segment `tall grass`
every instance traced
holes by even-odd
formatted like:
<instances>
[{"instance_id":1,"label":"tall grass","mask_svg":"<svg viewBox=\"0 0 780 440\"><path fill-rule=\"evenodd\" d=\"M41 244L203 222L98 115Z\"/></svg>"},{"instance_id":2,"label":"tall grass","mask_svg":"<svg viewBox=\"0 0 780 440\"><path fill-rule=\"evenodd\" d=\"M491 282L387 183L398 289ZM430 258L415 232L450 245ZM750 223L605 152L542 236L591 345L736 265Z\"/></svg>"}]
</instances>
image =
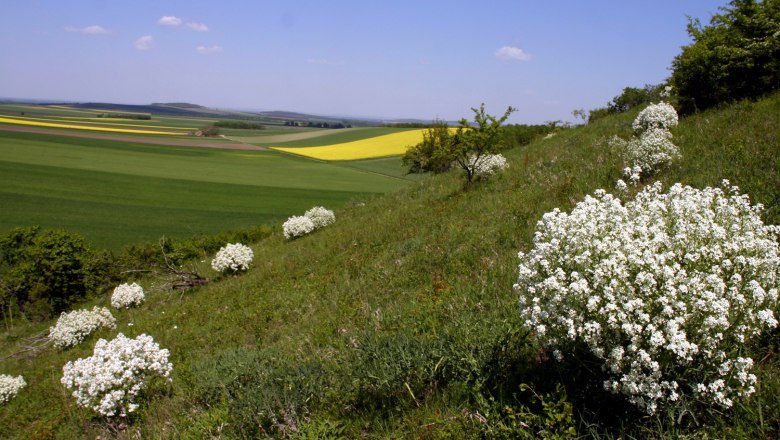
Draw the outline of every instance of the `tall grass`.
<instances>
[{"instance_id":1,"label":"tall grass","mask_svg":"<svg viewBox=\"0 0 780 440\"><path fill-rule=\"evenodd\" d=\"M612 188L623 166L605 141L614 134L627 135L636 112L612 116L506 152L510 169L467 188L459 173L432 176L389 195L366 198L336 211L337 223L300 239L285 241L280 226L272 236L253 245L255 264L245 275L224 277L210 271L206 260L197 267L212 278L211 284L184 294L154 290L152 279L146 280L147 302L137 310L115 312L119 330L130 337L144 332L172 353L173 383L150 389L146 402L119 437L157 438L251 438L269 435L305 438L465 438L533 438L538 435L570 437L573 429L583 436L622 437L770 437L780 432L780 383L778 379L777 334L765 337L761 367L762 387L754 398L729 413L702 415L702 426L676 427L663 418L651 419L635 413L624 400L595 390L585 373L548 362L520 326L512 284L516 279L517 251L529 249L537 220L555 207L567 210L596 188ZM684 157L657 177L667 184L715 185L725 177L766 207L766 221L778 223L780 95L757 103L744 103L684 119L673 132ZM28 385L16 399L0 409L0 435L10 438L67 438L111 435L105 421L78 407L58 382L64 362L89 355L97 337L113 337L113 332L103 331L67 352L48 348L31 356L16 356L2 360L2 374L23 374ZM44 327L16 328L3 334L0 356L6 356L30 344L26 338Z\"/></svg>"}]
</instances>

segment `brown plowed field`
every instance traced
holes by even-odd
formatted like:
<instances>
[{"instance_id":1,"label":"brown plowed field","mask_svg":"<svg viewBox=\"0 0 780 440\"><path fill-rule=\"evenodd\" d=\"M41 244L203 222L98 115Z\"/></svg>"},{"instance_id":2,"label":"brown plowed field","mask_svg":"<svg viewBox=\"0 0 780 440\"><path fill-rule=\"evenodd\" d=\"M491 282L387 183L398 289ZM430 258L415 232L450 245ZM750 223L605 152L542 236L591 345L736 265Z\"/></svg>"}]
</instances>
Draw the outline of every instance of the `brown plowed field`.
<instances>
[{"instance_id":1,"label":"brown plowed field","mask_svg":"<svg viewBox=\"0 0 780 440\"><path fill-rule=\"evenodd\" d=\"M236 142L218 142L196 141L170 140L158 137L154 138L143 138L120 135L100 134L96 133L80 132L65 130L49 129L33 127L22 127L0 124L0 130L7 131L53 135L94 139L159 145L168 146L189 147L212 148L242 150L266 150L266 148L254 145Z\"/></svg>"}]
</instances>

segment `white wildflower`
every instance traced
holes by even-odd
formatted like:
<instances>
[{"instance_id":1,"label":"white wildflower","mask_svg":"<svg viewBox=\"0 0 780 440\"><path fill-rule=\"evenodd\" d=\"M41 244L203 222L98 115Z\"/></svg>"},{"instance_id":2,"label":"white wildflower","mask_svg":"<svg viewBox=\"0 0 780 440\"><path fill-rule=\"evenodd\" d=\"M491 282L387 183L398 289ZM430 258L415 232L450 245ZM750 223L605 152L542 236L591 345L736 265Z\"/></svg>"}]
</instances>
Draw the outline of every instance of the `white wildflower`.
<instances>
[{"instance_id":1,"label":"white wildflower","mask_svg":"<svg viewBox=\"0 0 780 440\"><path fill-rule=\"evenodd\" d=\"M125 283L116 287L113 292L111 299L111 305L116 308L128 308L142 304L145 300L144 292L142 287L135 283L129 284Z\"/></svg>"},{"instance_id":2,"label":"white wildflower","mask_svg":"<svg viewBox=\"0 0 780 440\"><path fill-rule=\"evenodd\" d=\"M53 342L56 347L67 347L74 346L82 342L91 333L102 327L106 327L112 329L116 327L116 321L107 308L94 306L92 310L78 310L67 313L63 312L58 319L56 325L50 328L49 337Z\"/></svg>"},{"instance_id":3,"label":"white wildflower","mask_svg":"<svg viewBox=\"0 0 780 440\"><path fill-rule=\"evenodd\" d=\"M168 378L173 368L172 364L168 361L169 353L167 349L161 349L151 336L143 334L131 340L121 333L110 342L101 338L97 343L92 356L67 363L63 368L62 384L73 391L72 395L76 398L79 405L94 410L104 416L125 416L138 408L136 398L145 387L149 378L153 376Z\"/></svg>"},{"instance_id":4,"label":"white wildflower","mask_svg":"<svg viewBox=\"0 0 780 440\"><path fill-rule=\"evenodd\" d=\"M469 168L472 170L475 177L486 177L492 175L497 171L507 167L507 162L505 157L500 154L486 154L479 156L471 155L468 160Z\"/></svg>"},{"instance_id":5,"label":"white wildflower","mask_svg":"<svg viewBox=\"0 0 780 440\"><path fill-rule=\"evenodd\" d=\"M230 271L235 272L246 271L253 260L253 251L247 246L240 243L233 244L229 243L218 251L211 263L212 268L220 272Z\"/></svg>"},{"instance_id":6,"label":"white wildflower","mask_svg":"<svg viewBox=\"0 0 780 440\"><path fill-rule=\"evenodd\" d=\"M772 310L777 310L780 279L780 250L777 227L763 225L760 206L753 206L735 187L695 189L676 184L662 194L660 182L641 190L634 200L623 204L619 199L600 190L582 200L569 214L556 209L544 215L537 225L533 250L519 254L518 280L514 287L520 298L521 320L549 350L570 357L577 345L583 346L604 363L604 371L610 374L604 389L625 395L635 405L652 414L679 400L692 400L727 407L756 390L752 359L739 356L739 348L764 331L779 326Z\"/></svg>"},{"instance_id":7,"label":"white wildflower","mask_svg":"<svg viewBox=\"0 0 780 440\"><path fill-rule=\"evenodd\" d=\"M0 374L0 405L1 405L9 401L17 395L20 390L26 386L26 382L22 376L15 377L8 375Z\"/></svg>"},{"instance_id":8,"label":"white wildflower","mask_svg":"<svg viewBox=\"0 0 780 440\"><path fill-rule=\"evenodd\" d=\"M317 229L327 226L335 222L335 216L334 212L323 207L319 206L310 209L305 212L304 216L310 219L314 225L314 228Z\"/></svg>"},{"instance_id":9,"label":"white wildflower","mask_svg":"<svg viewBox=\"0 0 780 440\"><path fill-rule=\"evenodd\" d=\"M283 230L285 238L288 239L297 238L312 232L315 228L313 221L309 218L305 216L294 216L289 218L283 225Z\"/></svg>"},{"instance_id":10,"label":"white wildflower","mask_svg":"<svg viewBox=\"0 0 780 440\"><path fill-rule=\"evenodd\" d=\"M662 129L667 130L678 125L678 116L676 111L673 106L665 102L661 102L657 104L652 104L642 110L632 124L633 129L639 131L654 129Z\"/></svg>"}]
</instances>

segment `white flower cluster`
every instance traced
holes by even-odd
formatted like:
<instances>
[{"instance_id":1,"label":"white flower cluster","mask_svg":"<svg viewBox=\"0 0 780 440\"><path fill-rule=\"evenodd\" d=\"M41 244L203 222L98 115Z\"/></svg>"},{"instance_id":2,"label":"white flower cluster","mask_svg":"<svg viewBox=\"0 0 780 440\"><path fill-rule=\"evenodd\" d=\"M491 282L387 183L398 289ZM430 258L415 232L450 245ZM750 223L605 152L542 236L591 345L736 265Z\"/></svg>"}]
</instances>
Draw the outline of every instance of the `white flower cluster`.
<instances>
[{"instance_id":1,"label":"white flower cluster","mask_svg":"<svg viewBox=\"0 0 780 440\"><path fill-rule=\"evenodd\" d=\"M652 104L642 111L633 122L633 127L636 133L628 142L614 135L609 141L609 145L619 150L628 166L629 172L625 173L631 183L637 184L641 173L650 174L667 165L680 156L679 149L671 140L673 136L669 129L677 125L678 117L673 107L667 103L663 102L657 104ZM635 173L638 168L639 174Z\"/></svg>"},{"instance_id":2,"label":"white flower cluster","mask_svg":"<svg viewBox=\"0 0 780 440\"><path fill-rule=\"evenodd\" d=\"M133 306L137 306L143 303L145 299L143 288L139 285L135 283L129 284L125 283L116 287L113 292L111 299L111 305L116 308L128 308Z\"/></svg>"},{"instance_id":3,"label":"white flower cluster","mask_svg":"<svg viewBox=\"0 0 780 440\"><path fill-rule=\"evenodd\" d=\"M116 328L116 321L107 308L94 306L92 310L78 310L67 313L63 312L60 316L55 326L50 328L49 337L53 342L56 347L67 347L74 346L82 342L87 336L101 327Z\"/></svg>"},{"instance_id":4,"label":"white flower cluster","mask_svg":"<svg viewBox=\"0 0 780 440\"><path fill-rule=\"evenodd\" d=\"M335 222L335 216L334 212L325 208L321 206L317 206L310 209L305 212L304 216L310 219L314 225L314 228L317 229L327 226Z\"/></svg>"},{"instance_id":5,"label":"white flower cluster","mask_svg":"<svg viewBox=\"0 0 780 440\"><path fill-rule=\"evenodd\" d=\"M16 396L21 389L27 385L22 376L13 377L13 376L2 374L0 377L0 404L3 404L9 401Z\"/></svg>"},{"instance_id":6,"label":"white flower cluster","mask_svg":"<svg viewBox=\"0 0 780 440\"><path fill-rule=\"evenodd\" d=\"M307 210L303 216L291 216L283 225L283 231L286 239L296 238L310 233L317 229L327 226L335 222L335 215L332 211L320 206Z\"/></svg>"},{"instance_id":7,"label":"white flower cluster","mask_svg":"<svg viewBox=\"0 0 780 440\"><path fill-rule=\"evenodd\" d=\"M161 349L151 336L143 334L133 339L129 339L120 333L116 338L109 342L100 338L95 347L93 356L67 363L63 368L62 384L73 391L72 395L76 398L79 405L94 410L104 416L125 416L139 407L135 400L145 386L148 378L154 374L168 379L173 367L168 360L169 354L168 349Z\"/></svg>"},{"instance_id":8,"label":"white flower cluster","mask_svg":"<svg viewBox=\"0 0 780 440\"><path fill-rule=\"evenodd\" d=\"M650 105L639 113L632 125L633 129L637 131L644 131L654 129L659 129L668 130L678 125L678 115L673 106L665 102Z\"/></svg>"},{"instance_id":9,"label":"white flower cluster","mask_svg":"<svg viewBox=\"0 0 780 440\"><path fill-rule=\"evenodd\" d=\"M624 156L627 163L634 167L639 167L643 171L650 173L662 167L667 165L680 156L679 150L675 144L671 142L672 134L668 130L659 128L653 128L643 132L629 140L625 145Z\"/></svg>"},{"instance_id":10,"label":"white flower cluster","mask_svg":"<svg viewBox=\"0 0 780 440\"><path fill-rule=\"evenodd\" d=\"M253 253L252 249L245 245L239 243L233 244L229 243L218 251L211 263L212 268L220 272L224 272L228 270L233 272L244 271L248 269L250 264L253 260Z\"/></svg>"},{"instance_id":11,"label":"white flower cluster","mask_svg":"<svg viewBox=\"0 0 780 440\"><path fill-rule=\"evenodd\" d=\"M477 157L473 155L469 157L468 163L469 163L475 177L487 177L495 173L495 171L506 168L508 164L506 158L500 154L487 154Z\"/></svg>"},{"instance_id":12,"label":"white flower cluster","mask_svg":"<svg viewBox=\"0 0 780 440\"><path fill-rule=\"evenodd\" d=\"M545 214L538 224L533 247L528 253L520 253L519 277L513 289L520 295L520 310L525 324L558 359L582 345L601 361L610 378L603 384L608 391L625 395L634 404L651 414L663 406L684 398L730 408L733 398L753 394L756 376L750 373L754 360L743 356L741 348L760 332L777 326L778 288L780 281L780 252L777 240L780 227L764 225L760 218L761 205L751 206L747 197L724 181L724 190L709 187L702 190L676 184L663 195L660 183L646 188L624 206L618 199L601 190L579 202L570 214L555 210Z\"/></svg>"},{"instance_id":13,"label":"white flower cluster","mask_svg":"<svg viewBox=\"0 0 780 440\"><path fill-rule=\"evenodd\" d=\"M305 216L291 216L283 225L283 230L285 238L288 239L296 238L312 232L315 228L313 221L309 218Z\"/></svg>"}]
</instances>

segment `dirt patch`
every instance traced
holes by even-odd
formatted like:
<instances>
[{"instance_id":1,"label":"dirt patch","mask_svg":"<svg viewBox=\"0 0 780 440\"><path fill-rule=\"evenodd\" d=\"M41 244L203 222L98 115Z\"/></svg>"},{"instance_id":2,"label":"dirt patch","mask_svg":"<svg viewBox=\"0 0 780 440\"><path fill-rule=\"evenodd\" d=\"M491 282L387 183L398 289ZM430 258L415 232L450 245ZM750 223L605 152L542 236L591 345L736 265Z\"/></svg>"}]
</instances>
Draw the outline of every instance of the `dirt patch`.
<instances>
[{"instance_id":1,"label":"dirt patch","mask_svg":"<svg viewBox=\"0 0 780 440\"><path fill-rule=\"evenodd\" d=\"M52 135L103 140L148 144L167 146L206 148L228 149L237 150L253 150L258 151L267 150L267 148L234 141L227 142L190 141L159 138L142 138L129 136L91 133L78 132L66 130L48 129L33 127L26 127L6 125L0 124L0 130L5 131Z\"/></svg>"}]
</instances>

